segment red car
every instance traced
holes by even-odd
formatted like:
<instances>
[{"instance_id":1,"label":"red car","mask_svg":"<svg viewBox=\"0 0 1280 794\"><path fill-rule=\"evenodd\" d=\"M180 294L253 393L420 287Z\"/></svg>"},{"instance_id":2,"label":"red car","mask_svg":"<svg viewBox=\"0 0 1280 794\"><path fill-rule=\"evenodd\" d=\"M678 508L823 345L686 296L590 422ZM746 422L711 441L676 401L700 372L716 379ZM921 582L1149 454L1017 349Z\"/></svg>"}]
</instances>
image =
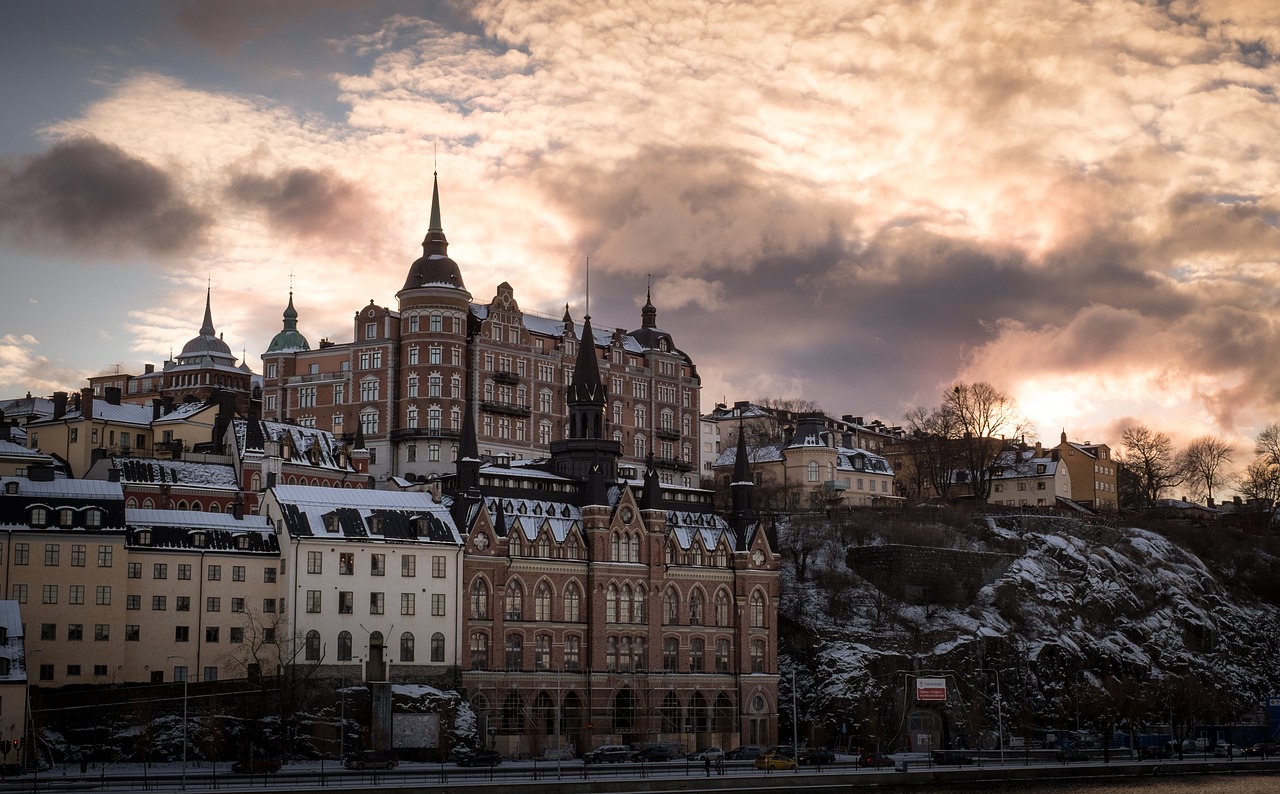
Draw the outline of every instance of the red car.
<instances>
[{"instance_id":1,"label":"red car","mask_svg":"<svg viewBox=\"0 0 1280 794\"><path fill-rule=\"evenodd\" d=\"M858 758L858 766L865 768L893 768L895 764L894 760L882 754L869 752L864 752Z\"/></svg>"}]
</instances>

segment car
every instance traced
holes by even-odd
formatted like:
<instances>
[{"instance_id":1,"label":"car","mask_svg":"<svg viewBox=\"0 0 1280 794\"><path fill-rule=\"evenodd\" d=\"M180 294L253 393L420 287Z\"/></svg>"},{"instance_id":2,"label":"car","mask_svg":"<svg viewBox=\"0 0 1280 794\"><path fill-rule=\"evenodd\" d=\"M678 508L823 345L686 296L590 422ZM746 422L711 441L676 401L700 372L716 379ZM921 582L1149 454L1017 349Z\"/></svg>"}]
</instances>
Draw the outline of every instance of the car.
<instances>
[{"instance_id":1,"label":"car","mask_svg":"<svg viewBox=\"0 0 1280 794\"><path fill-rule=\"evenodd\" d=\"M1055 757L1060 762L1066 763L1073 762L1081 762L1090 760L1090 756L1082 750L1071 748L1063 748L1058 750Z\"/></svg>"},{"instance_id":2,"label":"car","mask_svg":"<svg viewBox=\"0 0 1280 794\"><path fill-rule=\"evenodd\" d=\"M1232 744L1217 744L1213 749L1213 756L1219 758L1229 758L1244 757L1246 753L1243 749L1236 745Z\"/></svg>"},{"instance_id":3,"label":"car","mask_svg":"<svg viewBox=\"0 0 1280 794\"><path fill-rule=\"evenodd\" d=\"M361 770L368 768L375 769L380 768L388 770L394 769L398 765L399 761L397 754L391 750L365 750L352 754L346 758L343 765L348 769Z\"/></svg>"},{"instance_id":4,"label":"car","mask_svg":"<svg viewBox=\"0 0 1280 794\"><path fill-rule=\"evenodd\" d=\"M232 763L231 771L236 774L253 774L274 773L278 772L282 764L281 759L273 757L269 758L243 759Z\"/></svg>"},{"instance_id":5,"label":"car","mask_svg":"<svg viewBox=\"0 0 1280 794\"><path fill-rule=\"evenodd\" d=\"M747 745L736 748L725 755L726 760L753 760L758 756L764 753L767 748L757 745Z\"/></svg>"},{"instance_id":6,"label":"car","mask_svg":"<svg viewBox=\"0 0 1280 794\"><path fill-rule=\"evenodd\" d=\"M502 762L502 755L496 751L480 749L459 756L457 762L459 766L474 767L479 767L483 766L492 767Z\"/></svg>"},{"instance_id":7,"label":"car","mask_svg":"<svg viewBox=\"0 0 1280 794\"><path fill-rule=\"evenodd\" d=\"M670 761L680 757L680 753L674 747L667 745L655 745L638 751L632 755L631 760L638 762L655 762Z\"/></svg>"},{"instance_id":8,"label":"car","mask_svg":"<svg viewBox=\"0 0 1280 794\"><path fill-rule=\"evenodd\" d=\"M725 759L725 753L720 747L709 747L691 753L686 757L690 761L702 761L709 760L715 762Z\"/></svg>"},{"instance_id":9,"label":"car","mask_svg":"<svg viewBox=\"0 0 1280 794\"><path fill-rule=\"evenodd\" d=\"M800 763L804 765L813 765L832 764L835 760L835 755L834 751L828 748L807 748L802 750L799 759Z\"/></svg>"},{"instance_id":10,"label":"car","mask_svg":"<svg viewBox=\"0 0 1280 794\"><path fill-rule=\"evenodd\" d=\"M865 768L892 768L896 765L893 759L883 754L872 752L864 752L859 755L857 760L858 766Z\"/></svg>"},{"instance_id":11,"label":"car","mask_svg":"<svg viewBox=\"0 0 1280 794\"><path fill-rule=\"evenodd\" d=\"M618 763L626 761L631 755L631 749L624 745L603 745L587 752L583 757L584 763Z\"/></svg>"},{"instance_id":12,"label":"car","mask_svg":"<svg viewBox=\"0 0 1280 794\"><path fill-rule=\"evenodd\" d=\"M784 770L796 768L796 760L794 756L779 750L770 750L756 757L754 764L754 768L768 771L771 770Z\"/></svg>"},{"instance_id":13,"label":"car","mask_svg":"<svg viewBox=\"0 0 1280 794\"><path fill-rule=\"evenodd\" d=\"M1170 759L1174 755L1171 747L1168 742L1157 745L1152 745L1141 747L1139 751L1139 757L1142 759Z\"/></svg>"},{"instance_id":14,"label":"car","mask_svg":"<svg viewBox=\"0 0 1280 794\"><path fill-rule=\"evenodd\" d=\"M955 750L942 750L933 752L931 757L934 764L943 765L970 765L974 763L973 757L966 752Z\"/></svg>"},{"instance_id":15,"label":"car","mask_svg":"<svg viewBox=\"0 0 1280 794\"><path fill-rule=\"evenodd\" d=\"M1266 758L1276 754L1275 747L1271 743L1265 742L1260 742L1252 745L1245 750L1245 756L1254 757Z\"/></svg>"}]
</instances>

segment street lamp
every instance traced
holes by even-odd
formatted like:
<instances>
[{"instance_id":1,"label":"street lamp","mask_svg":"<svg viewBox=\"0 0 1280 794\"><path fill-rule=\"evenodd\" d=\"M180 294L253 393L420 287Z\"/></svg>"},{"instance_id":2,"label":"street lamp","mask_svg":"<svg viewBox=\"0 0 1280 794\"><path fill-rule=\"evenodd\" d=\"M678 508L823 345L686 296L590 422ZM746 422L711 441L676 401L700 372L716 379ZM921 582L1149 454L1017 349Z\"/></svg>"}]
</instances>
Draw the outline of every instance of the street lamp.
<instances>
[{"instance_id":1,"label":"street lamp","mask_svg":"<svg viewBox=\"0 0 1280 794\"><path fill-rule=\"evenodd\" d=\"M183 669L183 683L182 752L182 771L181 786L182 790L186 790L187 758L188 730L188 683L190 674L186 658L180 655L169 655L166 660L180 659L184 662Z\"/></svg>"},{"instance_id":2,"label":"street lamp","mask_svg":"<svg viewBox=\"0 0 1280 794\"><path fill-rule=\"evenodd\" d=\"M792 675L792 684L793 730L793 741L792 746L793 756L795 763L793 768L798 775L799 771L798 725L797 697L795 672L793 668Z\"/></svg>"}]
</instances>

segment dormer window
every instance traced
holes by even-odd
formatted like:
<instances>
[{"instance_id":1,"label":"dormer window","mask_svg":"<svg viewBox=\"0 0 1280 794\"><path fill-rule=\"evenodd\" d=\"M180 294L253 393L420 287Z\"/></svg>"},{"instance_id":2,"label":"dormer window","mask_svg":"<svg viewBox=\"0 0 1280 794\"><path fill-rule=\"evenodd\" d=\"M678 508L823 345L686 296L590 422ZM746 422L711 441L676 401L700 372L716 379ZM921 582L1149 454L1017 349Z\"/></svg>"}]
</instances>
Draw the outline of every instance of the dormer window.
<instances>
[{"instance_id":1,"label":"dormer window","mask_svg":"<svg viewBox=\"0 0 1280 794\"><path fill-rule=\"evenodd\" d=\"M47 508L40 506L31 507L30 518L30 525L37 528L43 528L49 525L49 512Z\"/></svg>"},{"instance_id":2,"label":"dormer window","mask_svg":"<svg viewBox=\"0 0 1280 794\"><path fill-rule=\"evenodd\" d=\"M152 542L152 532L149 530L139 530L136 534L136 540L139 545L146 546L150 546Z\"/></svg>"},{"instance_id":3,"label":"dormer window","mask_svg":"<svg viewBox=\"0 0 1280 794\"><path fill-rule=\"evenodd\" d=\"M207 546L207 533L203 531L198 530L190 532L190 537L192 545L197 548L203 548Z\"/></svg>"},{"instance_id":4,"label":"dormer window","mask_svg":"<svg viewBox=\"0 0 1280 794\"><path fill-rule=\"evenodd\" d=\"M85 516L84 520L86 529L98 529L102 527L103 523L103 511L99 508L90 508L85 511Z\"/></svg>"},{"instance_id":5,"label":"dormer window","mask_svg":"<svg viewBox=\"0 0 1280 794\"><path fill-rule=\"evenodd\" d=\"M324 525L327 532L336 534L340 532L340 528L338 515L335 513L331 513L323 517Z\"/></svg>"},{"instance_id":6,"label":"dormer window","mask_svg":"<svg viewBox=\"0 0 1280 794\"><path fill-rule=\"evenodd\" d=\"M384 534L383 530L384 524L384 519L379 516L370 516L368 520L369 532L372 534L380 535Z\"/></svg>"},{"instance_id":7,"label":"dormer window","mask_svg":"<svg viewBox=\"0 0 1280 794\"><path fill-rule=\"evenodd\" d=\"M238 550L246 550L249 548L250 540L249 535L241 534L235 537L235 545Z\"/></svg>"},{"instance_id":8,"label":"dormer window","mask_svg":"<svg viewBox=\"0 0 1280 794\"><path fill-rule=\"evenodd\" d=\"M17 494L18 490L18 483L15 481L5 482L5 493L9 495Z\"/></svg>"},{"instance_id":9,"label":"dormer window","mask_svg":"<svg viewBox=\"0 0 1280 794\"><path fill-rule=\"evenodd\" d=\"M75 511L71 508L61 508L59 511L59 527L68 528L74 526L74 519Z\"/></svg>"}]
</instances>

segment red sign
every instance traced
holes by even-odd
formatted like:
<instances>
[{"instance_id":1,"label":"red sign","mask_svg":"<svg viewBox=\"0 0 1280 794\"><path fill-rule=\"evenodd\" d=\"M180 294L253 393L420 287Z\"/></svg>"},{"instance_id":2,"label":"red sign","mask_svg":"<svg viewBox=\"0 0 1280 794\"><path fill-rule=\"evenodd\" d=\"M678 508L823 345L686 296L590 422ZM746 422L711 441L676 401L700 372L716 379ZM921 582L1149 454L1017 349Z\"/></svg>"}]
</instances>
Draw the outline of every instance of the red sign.
<instances>
[{"instance_id":1,"label":"red sign","mask_svg":"<svg viewBox=\"0 0 1280 794\"><path fill-rule=\"evenodd\" d=\"M916 688L917 692L916 697L918 701L932 701L945 702L947 698L946 685L946 680L943 678L916 678Z\"/></svg>"}]
</instances>

